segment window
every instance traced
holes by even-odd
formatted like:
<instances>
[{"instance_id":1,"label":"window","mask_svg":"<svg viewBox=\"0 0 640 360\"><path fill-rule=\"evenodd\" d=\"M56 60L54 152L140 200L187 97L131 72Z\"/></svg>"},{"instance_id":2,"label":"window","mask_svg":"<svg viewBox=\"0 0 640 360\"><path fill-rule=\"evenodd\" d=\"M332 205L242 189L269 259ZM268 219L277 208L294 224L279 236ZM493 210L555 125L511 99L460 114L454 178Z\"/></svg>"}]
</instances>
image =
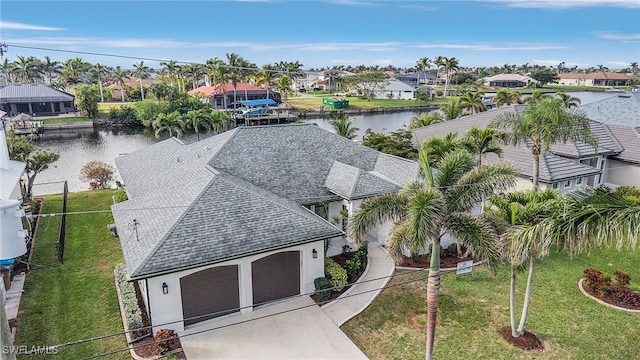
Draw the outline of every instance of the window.
<instances>
[{"instance_id":1,"label":"window","mask_svg":"<svg viewBox=\"0 0 640 360\"><path fill-rule=\"evenodd\" d=\"M568 188L571 187L571 183L572 181L570 180L568 180L564 182L564 188Z\"/></svg>"},{"instance_id":2,"label":"window","mask_svg":"<svg viewBox=\"0 0 640 360\"><path fill-rule=\"evenodd\" d=\"M318 215L324 218L325 219L327 219L327 210L325 205L314 205L313 207L313 211Z\"/></svg>"},{"instance_id":3,"label":"window","mask_svg":"<svg viewBox=\"0 0 640 360\"><path fill-rule=\"evenodd\" d=\"M576 186L584 184L583 183L583 178L580 178L576 179L576 183L575 181Z\"/></svg>"},{"instance_id":4,"label":"window","mask_svg":"<svg viewBox=\"0 0 640 360\"><path fill-rule=\"evenodd\" d=\"M553 183L552 186L553 189L558 189L559 185L559 183Z\"/></svg>"}]
</instances>

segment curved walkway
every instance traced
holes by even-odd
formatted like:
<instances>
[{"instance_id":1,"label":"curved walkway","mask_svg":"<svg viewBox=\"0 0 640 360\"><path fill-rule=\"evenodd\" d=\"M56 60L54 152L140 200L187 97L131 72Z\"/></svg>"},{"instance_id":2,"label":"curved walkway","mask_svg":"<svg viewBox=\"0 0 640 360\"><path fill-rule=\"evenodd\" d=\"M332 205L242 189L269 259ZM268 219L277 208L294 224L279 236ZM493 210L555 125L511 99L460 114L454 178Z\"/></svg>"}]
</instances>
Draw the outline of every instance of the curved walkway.
<instances>
[{"instance_id":1,"label":"curved walkway","mask_svg":"<svg viewBox=\"0 0 640 360\"><path fill-rule=\"evenodd\" d=\"M340 326L366 309L373 301L387 284L395 270L395 264L386 251L380 246L370 247L368 251L368 263L366 272L356 283L336 300L321 307L321 308L336 325Z\"/></svg>"}]
</instances>

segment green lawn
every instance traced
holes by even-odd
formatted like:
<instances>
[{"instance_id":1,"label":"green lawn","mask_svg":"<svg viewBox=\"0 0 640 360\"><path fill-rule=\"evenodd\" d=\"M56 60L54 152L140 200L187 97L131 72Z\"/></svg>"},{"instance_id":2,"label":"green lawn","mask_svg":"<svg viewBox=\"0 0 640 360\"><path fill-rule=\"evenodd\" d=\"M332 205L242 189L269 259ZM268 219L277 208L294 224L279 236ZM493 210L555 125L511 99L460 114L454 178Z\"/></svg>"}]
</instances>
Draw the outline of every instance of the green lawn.
<instances>
[{"instance_id":1,"label":"green lawn","mask_svg":"<svg viewBox=\"0 0 640 360\"><path fill-rule=\"evenodd\" d=\"M381 108L402 107L422 105L426 104L412 100L386 99L371 99L370 101L357 97L348 97L345 99L349 100L349 109L360 109ZM322 96L317 97L299 98L291 97L282 101L289 103L298 111L317 111L322 105ZM446 99L427 103L431 105L440 105L446 103ZM325 105L325 109L329 110L331 108Z\"/></svg>"},{"instance_id":2,"label":"green lawn","mask_svg":"<svg viewBox=\"0 0 640 360\"><path fill-rule=\"evenodd\" d=\"M540 90L544 90L549 89L555 91L571 92L574 91L585 91L602 92L606 91L606 88L602 87L588 86L572 86L552 84L547 84Z\"/></svg>"},{"instance_id":3,"label":"green lawn","mask_svg":"<svg viewBox=\"0 0 640 360\"><path fill-rule=\"evenodd\" d=\"M60 117L58 118L54 118L42 119L44 125L45 124L63 124L81 122L92 122L93 120L89 118L85 117Z\"/></svg>"},{"instance_id":4,"label":"green lawn","mask_svg":"<svg viewBox=\"0 0 640 360\"><path fill-rule=\"evenodd\" d=\"M111 235L106 225L113 222L112 214L108 213L70 214L67 218L65 261L63 265L58 265L54 243L57 239L60 220L59 216L41 218L32 261L33 269L26 279L25 288L21 301L16 345L37 346L53 345L123 331L122 324L114 283L113 270L116 264L124 261L119 240ZM125 335L61 348L57 358L77 359L126 347ZM112 190L97 190L69 194L67 212L110 209ZM42 213L61 212L61 195L46 197ZM130 359L129 351L106 357L109 359ZM38 356L25 357L31 359L47 358Z\"/></svg>"},{"instance_id":5,"label":"green lawn","mask_svg":"<svg viewBox=\"0 0 640 360\"><path fill-rule=\"evenodd\" d=\"M599 250L576 258L556 254L538 262L529 320L526 329L538 335L545 345L544 352L526 352L511 346L497 333L497 329L509 324L509 275L506 267L493 279L485 270L475 269L473 275L457 277L453 274L443 275L438 327L436 333L435 358L446 359L637 359L640 352L640 316L608 308L585 297L576 286L585 268L593 267L610 274L617 268L632 275L631 285L640 290L640 251ZM344 325L341 329L372 359L425 359L425 331L408 326L408 319L417 314L425 314L426 272L420 274L396 275L390 285L415 279L419 281L386 289L367 310ZM519 310L526 276L519 273Z\"/></svg>"}]
</instances>

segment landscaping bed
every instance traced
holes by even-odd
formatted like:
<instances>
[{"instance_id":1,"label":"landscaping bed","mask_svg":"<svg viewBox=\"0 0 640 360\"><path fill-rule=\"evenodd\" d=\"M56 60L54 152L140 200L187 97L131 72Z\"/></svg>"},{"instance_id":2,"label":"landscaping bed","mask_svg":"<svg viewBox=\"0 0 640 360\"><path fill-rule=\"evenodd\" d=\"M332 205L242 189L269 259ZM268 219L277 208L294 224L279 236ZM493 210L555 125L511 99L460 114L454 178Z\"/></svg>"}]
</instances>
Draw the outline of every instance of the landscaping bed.
<instances>
[{"instance_id":1,"label":"landscaping bed","mask_svg":"<svg viewBox=\"0 0 640 360\"><path fill-rule=\"evenodd\" d=\"M342 253L325 259L325 278L320 278L316 279L316 292L310 297L320 306L325 305L345 293L363 274L366 268L368 260L367 258L368 250L366 244L357 251L345 251ZM320 290L327 289L326 291L330 291L330 295L323 294ZM339 281L331 279L339 277L343 280Z\"/></svg>"},{"instance_id":2,"label":"landscaping bed","mask_svg":"<svg viewBox=\"0 0 640 360\"><path fill-rule=\"evenodd\" d=\"M458 262L473 260L474 262L479 261L471 256L466 256L459 257L457 251L456 245L454 244L448 248L444 248L441 250L440 261L440 269L451 268L455 268ZM429 253L412 257L404 257L395 264L399 267L418 268L429 268L431 255ZM466 253L466 248L462 246L462 254Z\"/></svg>"},{"instance_id":3,"label":"landscaping bed","mask_svg":"<svg viewBox=\"0 0 640 360\"><path fill-rule=\"evenodd\" d=\"M585 277L582 287L586 293L602 301L611 305L626 309L635 310L640 310L640 292L636 291L628 286L631 279L629 275L618 270L614 271L615 279L613 283L610 276L605 274L598 270L590 268L584 271Z\"/></svg>"}]
</instances>

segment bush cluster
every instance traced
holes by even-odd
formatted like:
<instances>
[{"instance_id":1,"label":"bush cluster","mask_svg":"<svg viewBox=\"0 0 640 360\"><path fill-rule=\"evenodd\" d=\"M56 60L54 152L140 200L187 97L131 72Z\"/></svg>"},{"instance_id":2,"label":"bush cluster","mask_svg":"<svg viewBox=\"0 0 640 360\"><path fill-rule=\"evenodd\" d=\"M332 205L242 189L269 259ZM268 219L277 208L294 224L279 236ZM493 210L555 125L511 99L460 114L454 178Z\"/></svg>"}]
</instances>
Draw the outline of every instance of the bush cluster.
<instances>
[{"instance_id":1,"label":"bush cluster","mask_svg":"<svg viewBox=\"0 0 640 360\"><path fill-rule=\"evenodd\" d=\"M347 273L345 269L340 266L340 265L330 258L325 258L325 277L329 279L332 283L332 287L336 287L336 291L341 291L343 287L347 284Z\"/></svg>"},{"instance_id":2,"label":"bush cluster","mask_svg":"<svg viewBox=\"0 0 640 360\"><path fill-rule=\"evenodd\" d=\"M131 333L132 339L135 339L147 334L148 332L144 327L141 311L138 302L134 286L131 282L127 281L128 277L128 273L125 264L118 264L115 269L117 282L120 291L122 304L125 315L125 319L128 328Z\"/></svg>"},{"instance_id":3,"label":"bush cluster","mask_svg":"<svg viewBox=\"0 0 640 360\"><path fill-rule=\"evenodd\" d=\"M141 126L142 124L137 115L136 111L133 107L129 106L123 106L119 108L111 108L109 111L109 119L115 123L130 126Z\"/></svg>"},{"instance_id":4,"label":"bush cluster","mask_svg":"<svg viewBox=\"0 0 640 360\"><path fill-rule=\"evenodd\" d=\"M345 265L348 279L352 279L362 270L366 267L368 251L367 243L364 243L355 253L354 259L347 260Z\"/></svg>"},{"instance_id":5,"label":"bush cluster","mask_svg":"<svg viewBox=\"0 0 640 360\"><path fill-rule=\"evenodd\" d=\"M589 268L584 271L585 277L584 286L588 293L594 294L598 297L613 300L616 305L626 305L632 308L640 308L640 294L628 287L631 279L630 275L618 270L614 272L615 280L612 284L612 278L608 275L604 274L600 271L592 268Z\"/></svg>"},{"instance_id":6,"label":"bush cluster","mask_svg":"<svg viewBox=\"0 0 640 360\"><path fill-rule=\"evenodd\" d=\"M157 350L158 354L165 354L170 351L177 349L179 347L177 335L174 330L170 329L159 329L154 336L155 344L156 342Z\"/></svg>"},{"instance_id":7,"label":"bush cluster","mask_svg":"<svg viewBox=\"0 0 640 360\"><path fill-rule=\"evenodd\" d=\"M331 295L331 289L333 286L331 280L324 277L319 278L315 278L314 282L316 293L315 295L318 302L323 302L329 300Z\"/></svg>"}]
</instances>

